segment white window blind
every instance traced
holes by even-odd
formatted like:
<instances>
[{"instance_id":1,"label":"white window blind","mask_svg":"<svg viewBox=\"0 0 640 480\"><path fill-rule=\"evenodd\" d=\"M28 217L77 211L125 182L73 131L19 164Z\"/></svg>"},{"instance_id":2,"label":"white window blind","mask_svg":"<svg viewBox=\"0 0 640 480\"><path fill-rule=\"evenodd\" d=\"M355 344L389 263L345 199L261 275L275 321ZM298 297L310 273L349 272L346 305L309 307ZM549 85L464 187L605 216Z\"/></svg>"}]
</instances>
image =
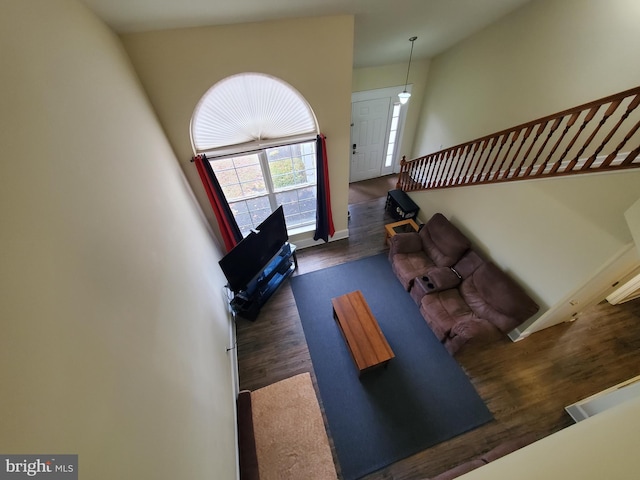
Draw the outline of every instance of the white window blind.
<instances>
[{"instance_id":1,"label":"white window blind","mask_svg":"<svg viewBox=\"0 0 640 480\"><path fill-rule=\"evenodd\" d=\"M210 156L215 156L255 150L277 145L294 143L314 139L319 131L315 116L308 103L295 89L285 82L269 75L258 73L243 73L225 78L209 89L197 105L192 118L191 135L195 153L206 153Z\"/></svg>"}]
</instances>

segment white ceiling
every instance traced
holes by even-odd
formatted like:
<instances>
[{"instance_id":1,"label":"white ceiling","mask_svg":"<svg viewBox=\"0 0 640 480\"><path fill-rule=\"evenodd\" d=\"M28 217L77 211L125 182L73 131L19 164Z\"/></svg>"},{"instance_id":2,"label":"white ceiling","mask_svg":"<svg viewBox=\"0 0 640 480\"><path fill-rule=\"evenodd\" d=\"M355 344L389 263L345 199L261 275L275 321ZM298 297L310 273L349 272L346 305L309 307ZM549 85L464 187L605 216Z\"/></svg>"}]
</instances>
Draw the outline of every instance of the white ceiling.
<instances>
[{"instance_id":1,"label":"white ceiling","mask_svg":"<svg viewBox=\"0 0 640 480\"><path fill-rule=\"evenodd\" d=\"M82 0L117 33L137 32L173 28L241 23L289 18L343 14L353 14L355 18L354 67L376 66L408 61L410 46L409 38L415 35L414 58L429 58L445 50L464 38L478 31L503 16L515 10L530 0Z\"/></svg>"}]
</instances>

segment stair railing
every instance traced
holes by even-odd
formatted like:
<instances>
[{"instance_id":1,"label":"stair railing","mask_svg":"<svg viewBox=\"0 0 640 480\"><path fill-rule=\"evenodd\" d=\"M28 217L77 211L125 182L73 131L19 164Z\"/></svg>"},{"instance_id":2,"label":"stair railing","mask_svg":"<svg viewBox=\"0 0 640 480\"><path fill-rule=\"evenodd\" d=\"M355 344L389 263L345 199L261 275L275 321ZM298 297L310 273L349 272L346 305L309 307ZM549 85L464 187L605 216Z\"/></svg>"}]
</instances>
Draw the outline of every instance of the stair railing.
<instances>
[{"instance_id":1,"label":"stair railing","mask_svg":"<svg viewBox=\"0 0 640 480\"><path fill-rule=\"evenodd\" d=\"M632 89L459 145L408 161L403 156L397 188L408 191L493 183L568 175L599 172L640 167L640 103L640 86Z\"/></svg>"}]
</instances>

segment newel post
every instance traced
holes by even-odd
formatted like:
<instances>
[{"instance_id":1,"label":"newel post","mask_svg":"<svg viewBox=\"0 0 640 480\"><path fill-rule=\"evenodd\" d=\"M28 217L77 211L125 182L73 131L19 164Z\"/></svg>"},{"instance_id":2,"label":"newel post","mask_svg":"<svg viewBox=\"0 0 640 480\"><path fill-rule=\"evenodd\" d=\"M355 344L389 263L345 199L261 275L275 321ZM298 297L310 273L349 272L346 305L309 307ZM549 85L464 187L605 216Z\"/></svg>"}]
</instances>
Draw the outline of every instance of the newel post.
<instances>
[{"instance_id":1,"label":"newel post","mask_svg":"<svg viewBox=\"0 0 640 480\"><path fill-rule=\"evenodd\" d=\"M400 171L396 185L396 189L400 189L404 190L402 187L402 179L404 178L404 174L406 171L406 163L407 165L406 157L404 154L400 162Z\"/></svg>"}]
</instances>

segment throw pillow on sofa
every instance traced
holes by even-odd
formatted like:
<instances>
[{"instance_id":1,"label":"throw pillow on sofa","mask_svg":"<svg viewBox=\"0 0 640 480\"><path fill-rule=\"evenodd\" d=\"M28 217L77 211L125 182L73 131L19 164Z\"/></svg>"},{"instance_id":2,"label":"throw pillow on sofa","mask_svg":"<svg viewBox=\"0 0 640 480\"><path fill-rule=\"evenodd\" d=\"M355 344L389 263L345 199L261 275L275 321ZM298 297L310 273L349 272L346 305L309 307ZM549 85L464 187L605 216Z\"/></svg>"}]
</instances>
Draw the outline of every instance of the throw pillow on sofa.
<instances>
[{"instance_id":1,"label":"throw pillow on sofa","mask_svg":"<svg viewBox=\"0 0 640 480\"><path fill-rule=\"evenodd\" d=\"M457 262L470 247L471 243L463 233L456 227L441 213L435 213L420 231L420 236L422 241L423 249L432 260L434 264L440 267L451 267Z\"/></svg>"}]
</instances>

